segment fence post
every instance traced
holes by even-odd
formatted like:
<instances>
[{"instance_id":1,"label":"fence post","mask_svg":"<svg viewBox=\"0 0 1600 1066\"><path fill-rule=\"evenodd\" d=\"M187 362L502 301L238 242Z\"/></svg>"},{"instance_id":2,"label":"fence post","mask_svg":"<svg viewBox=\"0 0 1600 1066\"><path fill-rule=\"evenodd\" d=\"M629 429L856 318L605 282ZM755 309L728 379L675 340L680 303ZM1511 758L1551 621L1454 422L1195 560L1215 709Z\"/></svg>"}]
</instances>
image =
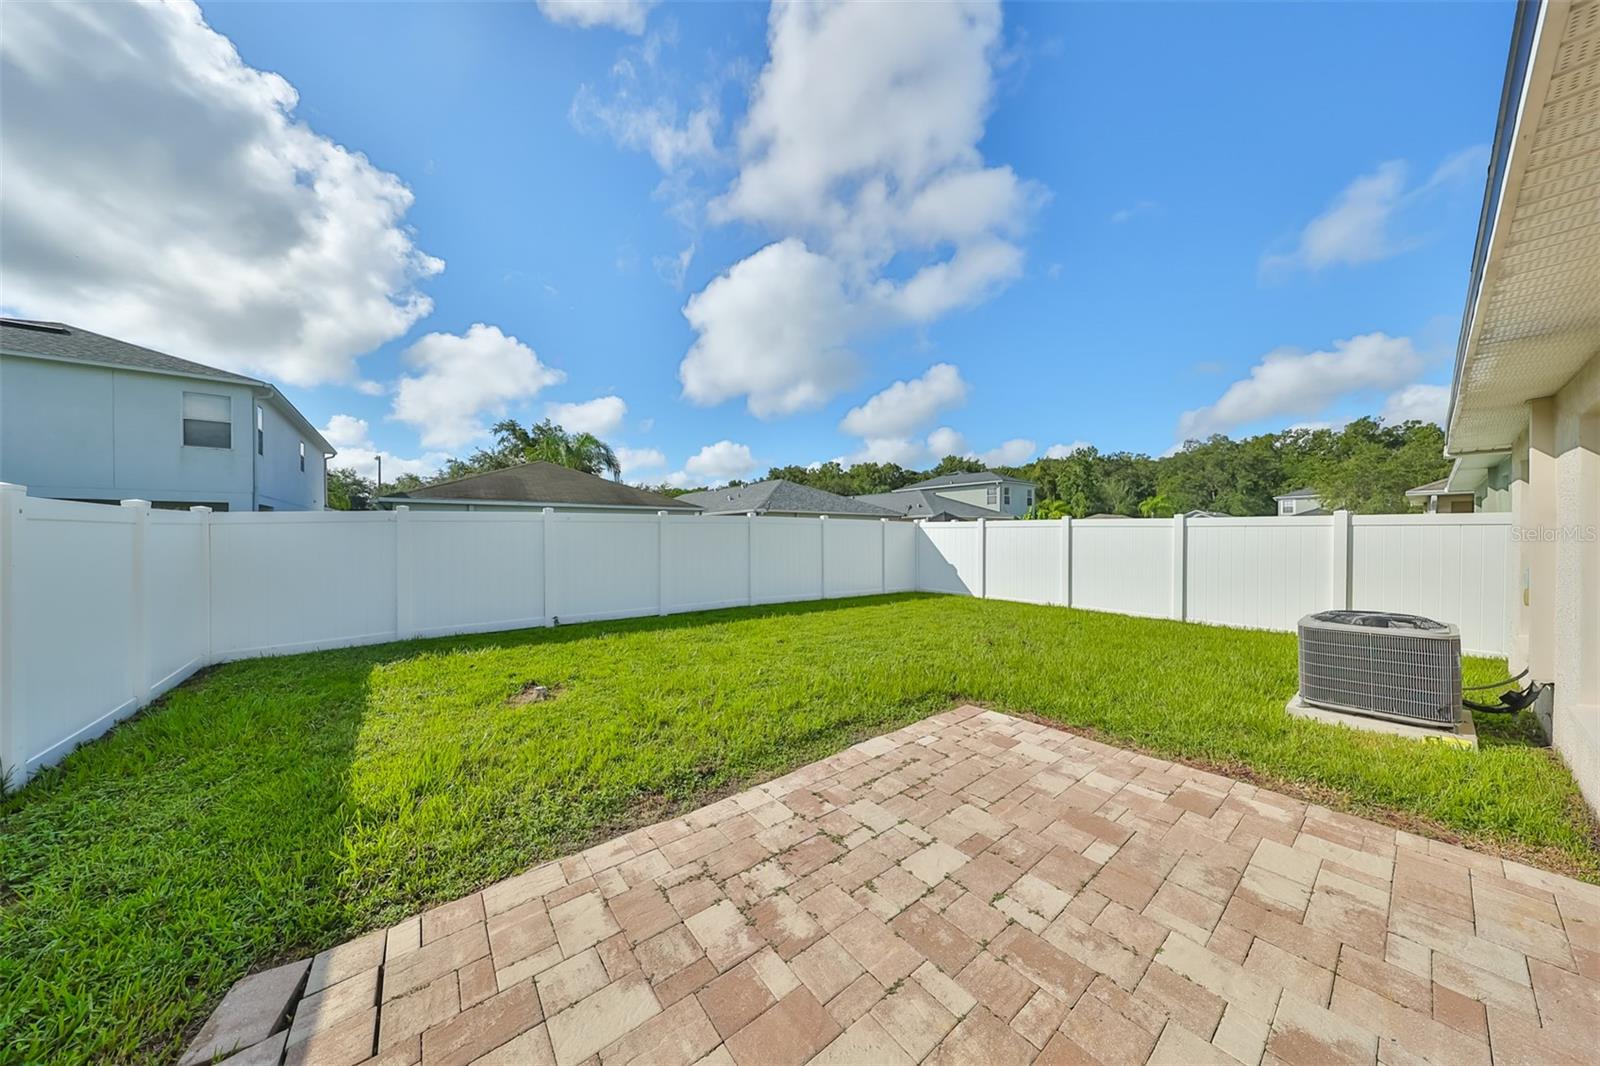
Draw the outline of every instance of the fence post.
<instances>
[{"instance_id":1,"label":"fence post","mask_svg":"<svg viewBox=\"0 0 1600 1066\"><path fill-rule=\"evenodd\" d=\"M148 613L147 540L149 501L131 499L121 501L121 506L133 510L132 539L132 564L130 577L131 601L128 677L134 707L142 707L148 702L150 695L150 673L148 649L149 637Z\"/></svg>"},{"instance_id":2,"label":"fence post","mask_svg":"<svg viewBox=\"0 0 1600 1066\"><path fill-rule=\"evenodd\" d=\"M987 520L980 517L977 521L978 555L978 587L977 594L978 598L987 598Z\"/></svg>"},{"instance_id":3,"label":"fence post","mask_svg":"<svg viewBox=\"0 0 1600 1066\"><path fill-rule=\"evenodd\" d=\"M1172 576L1170 606L1170 616L1177 620L1186 620L1186 516L1181 513L1174 515L1172 521Z\"/></svg>"},{"instance_id":4,"label":"fence post","mask_svg":"<svg viewBox=\"0 0 1600 1066\"><path fill-rule=\"evenodd\" d=\"M19 614L16 602L16 538L25 519L22 509L27 490L23 486L0 482L0 782L17 788L26 778L17 719L18 663L14 646Z\"/></svg>"},{"instance_id":5,"label":"fence post","mask_svg":"<svg viewBox=\"0 0 1600 1066\"><path fill-rule=\"evenodd\" d=\"M658 509L656 527L658 552L657 599L658 603L657 616L667 615L666 602L666 525L668 518L668 511Z\"/></svg>"},{"instance_id":6,"label":"fence post","mask_svg":"<svg viewBox=\"0 0 1600 1066\"><path fill-rule=\"evenodd\" d=\"M888 590L887 559L888 547L887 542L888 536L887 531L889 518L880 518L880 594L886 594Z\"/></svg>"},{"instance_id":7,"label":"fence post","mask_svg":"<svg viewBox=\"0 0 1600 1066\"><path fill-rule=\"evenodd\" d=\"M826 559L827 515L819 515L819 600L826 599Z\"/></svg>"},{"instance_id":8,"label":"fence post","mask_svg":"<svg viewBox=\"0 0 1600 1066\"><path fill-rule=\"evenodd\" d=\"M411 639L416 636L413 553L413 534L410 511L408 505L398 505L394 508L395 548L396 639L403 640Z\"/></svg>"},{"instance_id":9,"label":"fence post","mask_svg":"<svg viewBox=\"0 0 1600 1066\"><path fill-rule=\"evenodd\" d=\"M542 569L543 617L546 628L555 626L554 617L551 610L554 598L551 591L554 529L554 509L546 506L542 511Z\"/></svg>"},{"instance_id":10,"label":"fence post","mask_svg":"<svg viewBox=\"0 0 1600 1066\"><path fill-rule=\"evenodd\" d=\"M755 605L754 590L754 577L755 571L754 550L756 511L748 511L746 515L747 553L746 582L747 589L746 600L747 607Z\"/></svg>"},{"instance_id":11,"label":"fence post","mask_svg":"<svg viewBox=\"0 0 1600 1066\"><path fill-rule=\"evenodd\" d=\"M190 512L198 516L201 526L201 541L199 557L204 601L203 610L205 641L201 662L202 666L210 665L213 661L212 557L212 519L213 509L207 506L197 505L189 508Z\"/></svg>"},{"instance_id":12,"label":"fence post","mask_svg":"<svg viewBox=\"0 0 1600 1066\"><path fill-rule=\"evenodd\" d=\"M1344 509L1334 511L1332 518L1332 540L1330 552L1330 578L1329 593L1332 608L1347 609L1351 606L1351 511Z\"/></svg>"},{"instance_id":13,"label":"fence post","mask_svg":"<svg viewBox=\"0 0 1600 1066\"><path fill-rule=\"evenodd\" d=\"M1060 560L1059 593L1058 602L1063 606L1070 607L1072 602L1072 518L1069 514L1060 520Z\"/></svg>"}]
</instances>

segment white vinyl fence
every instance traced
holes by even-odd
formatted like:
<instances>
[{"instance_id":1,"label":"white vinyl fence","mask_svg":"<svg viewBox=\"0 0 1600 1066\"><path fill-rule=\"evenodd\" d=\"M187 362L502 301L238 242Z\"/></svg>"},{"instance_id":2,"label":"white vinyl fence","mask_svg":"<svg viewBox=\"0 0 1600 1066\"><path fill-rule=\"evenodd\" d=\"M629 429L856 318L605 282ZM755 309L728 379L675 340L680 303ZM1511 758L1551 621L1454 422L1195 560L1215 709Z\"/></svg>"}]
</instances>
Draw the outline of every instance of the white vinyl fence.
<instances>
[{"instance_id":1,"label":"white vinyl fence","mask_svg":"<svg viewBox=\"0 0 1600 1066\"><path fill-rule=\"evenodd\" d=\"M1465 652L1504 656L1508 646L1512 568L1509 514L1357 515L1339 511L1331 516L1169 519L1065 519L1058 522L971 522L922 525L917 545L919 589L1260 629L1293 630L1299 618L1313 611L1348 607L1418 613L1459 625Z\"/></svg>"},{"instance_id":2,"label":"white vinyl fence","mask_svg":"<svg viewBox=\"0 0 1600 1066\"><path fill-rule=\"evenodd\" d=\"M1339 605L1414 611L1460 624L1467 650L1504 654L1510 593L1509 515L1470 515L957 523L531 512L218 513L153 510L137 500L118 507L27 497L21 487L0 485L0 766L17 784L206 665L231 659L427 636L919 589L1260 628L1291 629L1302 613Z\"/></svg>"}]
</instances>

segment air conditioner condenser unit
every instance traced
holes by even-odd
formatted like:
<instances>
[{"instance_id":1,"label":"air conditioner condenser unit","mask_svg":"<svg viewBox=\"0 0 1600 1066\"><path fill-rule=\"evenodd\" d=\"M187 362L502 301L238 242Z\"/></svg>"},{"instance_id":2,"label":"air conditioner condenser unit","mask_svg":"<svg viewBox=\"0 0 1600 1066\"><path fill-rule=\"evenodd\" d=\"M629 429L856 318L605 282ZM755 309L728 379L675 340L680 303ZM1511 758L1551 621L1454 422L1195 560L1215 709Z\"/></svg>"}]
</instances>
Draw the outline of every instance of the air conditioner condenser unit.
<instances>
[{"instance_id":1,"label":"air conditioner condenser unit","mask_svg":"<svg viewBox=\"0 0 1600 1066\"><path fill-rule=\"evenodd\" d=\"M1328 709L1447 729L1457 725L1462 707L1461 645L1458 627L1416 615L1358 610L1331 610L1304 616L1298 624L1300 697L1304 703Z\"/></svg>"}]
</instances>

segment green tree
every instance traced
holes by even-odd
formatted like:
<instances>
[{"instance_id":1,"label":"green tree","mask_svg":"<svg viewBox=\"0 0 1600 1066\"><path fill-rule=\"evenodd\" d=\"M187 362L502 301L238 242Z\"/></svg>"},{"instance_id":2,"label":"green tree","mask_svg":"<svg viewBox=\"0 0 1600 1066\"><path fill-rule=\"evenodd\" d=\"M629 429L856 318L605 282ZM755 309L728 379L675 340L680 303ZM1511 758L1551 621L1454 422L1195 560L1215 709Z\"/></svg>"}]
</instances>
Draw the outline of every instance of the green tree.
<instances>
[{"instance_id":1,"label":"green tree","mask_svg":"<svg viewBox=\"0 0 1600 1066\"><path fill-rule=\"evenodd\" d=\"M375 485L350 467L338 467L328 470L326 485L326 506L331 509L347 511L366 507L369 501L375 498Z\"/></svg>"},{"instance_id":2,"label":"green tree","mask_svg":"<svg viewBox=\"0 0 1600 1066\"><path fill-rule=\"evenodd\" d=\"M513 419L504 420L492 426L502 451L519 452L524 462L543 461L596 475L609 470L614 480L621 480L620 462L611 446L589 432L571 433L548 418L527 429Z\"/></svg>"}]
</instances>

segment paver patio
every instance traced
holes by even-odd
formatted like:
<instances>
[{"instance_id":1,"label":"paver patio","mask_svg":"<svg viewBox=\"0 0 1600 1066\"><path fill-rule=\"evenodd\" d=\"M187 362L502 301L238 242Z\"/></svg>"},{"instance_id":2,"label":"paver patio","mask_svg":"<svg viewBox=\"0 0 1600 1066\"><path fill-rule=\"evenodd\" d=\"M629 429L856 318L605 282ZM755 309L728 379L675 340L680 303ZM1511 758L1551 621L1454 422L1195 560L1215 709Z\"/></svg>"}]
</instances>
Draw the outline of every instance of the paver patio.
<instances>
[{"instance_id":1,"label":"paver patio","mask_svg":"<svg viewBox=\"0 0 1600 1066\"><path fill-rule=\"evenodd\" d=\"M241 982L195 1044L192 1057L231 1046L229 1014L250 1020L255 1044L229 1061L343 1066L356 1063L650 1064L947 1063L1386 1063L1594 1063L1600 1003L1600 888L1379 825L1236 781L971 706L887 734L680 818L638 830L300 962Z\"/></svg>"}]
</instances>

